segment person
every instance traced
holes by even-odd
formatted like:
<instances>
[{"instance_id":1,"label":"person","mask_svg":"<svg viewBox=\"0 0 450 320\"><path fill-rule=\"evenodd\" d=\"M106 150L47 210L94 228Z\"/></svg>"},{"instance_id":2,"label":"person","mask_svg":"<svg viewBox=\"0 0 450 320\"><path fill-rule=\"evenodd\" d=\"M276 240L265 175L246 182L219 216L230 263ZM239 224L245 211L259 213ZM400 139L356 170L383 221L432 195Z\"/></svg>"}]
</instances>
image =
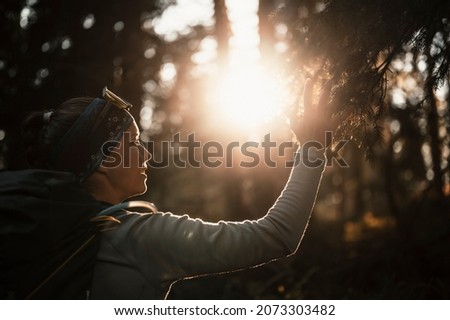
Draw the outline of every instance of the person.
<instances>
[{"instance_id":1,"label":"person","mask_svg":"<svg viewBox=\"0 0 450 320\"><path fill-rule=\"evenodd\" d=\"M324 168L325 158L324 150L312 150L308 154L297 152L295 164L284 189L274 204L262 218L252 221L207 223L188 216L156 211L145 213L126 211L116 217L120 225L102 232L89 293L90 299L161 299L166 298L173 283L181 279L216 273L228 272L260 265L296 253L312 212ZM25 135L28 139L27 157L32 167L41 171L26 179L37 180L50 173L52 178L45 181L57 181L69 174L72 188L74 179L83 191L72 192L69 197L64 190L65 184L58 185L58 194L66 197L60 206L65 212L80 211L83 201L101 204L100 209L118 204L129 198L146 192L147 164L152 154L140 143L138 126L128 110L130 104L107 89L103 99L79 98L68 100L54 110L33 113L25 123ZM312 104L312 81L307 79L304 91L304 115L299 119L292 117L291 122L292 130L300 142L315 140L323 143L326 130L333 130L326 116L326 110L331 88L330 84L325 85L316 108ZM308 167L301 158L306 156L320 159L320 166ZM27 210L34 210L25 199L19 206L26 205ZM90 196L77 196L84 191ZM50 210L53 204L47 203Z\"/></svg>"}]
</instances>

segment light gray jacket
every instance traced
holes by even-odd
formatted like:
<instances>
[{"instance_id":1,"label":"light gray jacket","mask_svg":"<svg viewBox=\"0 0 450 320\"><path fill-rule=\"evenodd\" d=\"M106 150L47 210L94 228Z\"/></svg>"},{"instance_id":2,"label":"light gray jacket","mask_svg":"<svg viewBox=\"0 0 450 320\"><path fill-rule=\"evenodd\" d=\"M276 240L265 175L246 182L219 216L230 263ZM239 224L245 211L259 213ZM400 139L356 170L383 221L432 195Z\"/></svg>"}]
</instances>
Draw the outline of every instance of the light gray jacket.
<instances>
[{"instance_id":1,"label":"light gray jacket","mask_svg":"<svg viewBox=\"0 0 450 320\"><path fill-rule=\"evenodd\" d=\"M145 214L137 213L129 213L121 219L122 223L118 229L106 232L102 236L101 245L99 250L91 295L92 299L165 299L173 282L187 277L238 270L265 263L295 253L306 229L316 197L324 166L309 169L300 162L292 171L285 188L275 203L265 216L255 221L207 223L199 219L193 219L186 215L180 216L162 212Z\"/></svg>"}]
</instances>

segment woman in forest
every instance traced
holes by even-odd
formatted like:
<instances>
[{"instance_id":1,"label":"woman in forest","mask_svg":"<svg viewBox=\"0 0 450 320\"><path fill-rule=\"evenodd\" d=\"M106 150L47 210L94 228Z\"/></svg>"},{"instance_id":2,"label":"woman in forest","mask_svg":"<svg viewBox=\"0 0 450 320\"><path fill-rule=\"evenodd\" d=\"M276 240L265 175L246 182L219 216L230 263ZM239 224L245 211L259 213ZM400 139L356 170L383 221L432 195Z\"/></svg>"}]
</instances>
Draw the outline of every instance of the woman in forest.
<instances>
[{"instance_id":1,"label":"woman in forest","mask_svg":"<svg viewBox=\"0 0 450 320\"><path fill-rule=\"evenodd\" d=\"M22 275L33 273L44 262L25 263L11 262L21 250L29 261L31 256L43 257L47 251L57 252L68 245L67 235L56 235L65 228L57 223L65 223L71 225L82 213L102 210L146 191L146 162L152 157L139 140L139 132L135 121L127 110L129 103L107 90L104 99L78 98L68 100L54 110L34 113L26 121L25 134L28 139L27 156L33 170L3 174L0 193L15 188L5 203L10 203L9 211L32 212L44 212L51 217L38 223L41 233L25 245L30 246L27 251L16 249L26 231L19 227L11 236L2 238L1 258L10 268L8 277L21 280L2 280L3 294L13 298L74 298L68 291L75 289L80 270L73 271L70 281L59 286L51 282L65 269L80 268L80 263L74 268L72 261L61 265L61 269L34 283ZM104 299L160 299L166 297L173 282L184 278L242 269L258 265L293 254L297 250L310 217L325 164L324 149L296 153L296 163L282 193L264 217L254 221L207 223L186 215L180 216L148 209L148 213L121 211L111 216L102 230L95 252L95 266L88 288L81 288L86 294L81 298ZM291 119L292 130L300 142L315 140L323 143L326 131L334 130L326 114L331 85L325 85L316 108L312 104L312 80L307 80L303 95L305 111L301 118ZM301 158L306 156L311 160L320 160L321 165L309 169ZM75 245L75 251L82 257L81 246ZM46 287L53 287L50 294L46 295Z\"/></svg>"}]
</instances>

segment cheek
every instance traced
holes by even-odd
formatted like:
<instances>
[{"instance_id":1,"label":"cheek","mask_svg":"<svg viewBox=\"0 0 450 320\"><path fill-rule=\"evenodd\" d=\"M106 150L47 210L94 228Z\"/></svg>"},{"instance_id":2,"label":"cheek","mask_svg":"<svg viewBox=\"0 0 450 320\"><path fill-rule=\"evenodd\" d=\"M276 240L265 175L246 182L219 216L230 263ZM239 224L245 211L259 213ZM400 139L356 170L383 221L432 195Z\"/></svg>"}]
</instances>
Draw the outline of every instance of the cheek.
<instances>
[{"instance_id":1,"label":"cheek","mask_svg":"<svg viewBox=\"0 0 450 320\"><path fill-rule=\"evenodd\" d=\"M120 149L116 148L112 148L107 151L105 151L107 155L104 159L101 165L102 167L111 169L118 168L123 166L123 156L121 151L120 153Z\"/></svg>"},{"instance_id":2,"label":"cheek","mask_svg":"<svg viewBox=\"0 0 450 320\"><path fill-rule=\"evenodd\" d=\"M141 170L141 166L139 154L139 150L137 148L133 148L130 153L130 168L137 170L135 169Z\"/></svg>"},{"instance_id":3,"label":"cheek","mask_svg":"<svg viewBox=\"0 0 450 320\"><path fill-rule=\"evenodd\" d=\"M125 150L124 151L122 157L122 167L127 170L135 168L138 166L138 155L135 150L135 148L129 148Z\"/></svg>"},{"instance_id":4,"label":"cheek","mask_svg":"<svg viewBox=\"0 0 450 320\"><path fill-rule=\"evenodd\" d=\"M145 180L145 176L143 175L144 169L140 160L139 151L135 149L129 153L128 165L129 164L125 169L128 181L129 187L134 189L138 188L142 188L142 185Z\"/></svg>"},{"instance_id":5,"label":"cheek","mask_svg":"<svg viewBox=\"0 0 450 320\"><path fill-rule=\"evenodd\" d=\"M145 184L145 177L143 174L144 169L140 160L139 151L137 148L131 148L126 152L124 153L123 162L119 170L116 170L115 179L121 182L122 188L131 192L135 192L137 191L142 192L143 185Z\"/></svg>"}]
</instances>

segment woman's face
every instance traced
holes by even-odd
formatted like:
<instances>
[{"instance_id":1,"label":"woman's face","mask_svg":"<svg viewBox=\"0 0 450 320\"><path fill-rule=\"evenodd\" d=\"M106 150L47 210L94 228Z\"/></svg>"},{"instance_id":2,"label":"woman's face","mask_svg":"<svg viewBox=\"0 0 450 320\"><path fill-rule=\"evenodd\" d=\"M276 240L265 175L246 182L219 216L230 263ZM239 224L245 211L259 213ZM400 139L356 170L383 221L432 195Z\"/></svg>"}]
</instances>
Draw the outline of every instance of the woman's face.
<instances>
[{"instance_id":1,"label":"woman's face","mask_svg":"<svg viewBox=\"0 0 450 320\"><path fill-rule=\"evenodd\" d=\"M107 175L109 181L114 190L122 201L133 196L145 193L147 189L146 182L147 176L146 171L147 167L146 162L151 159L151 155L147 149L142 145L139 138L140 134L136 124L134 120L130 127L124 133L118 145L110 149L110 153L101 166L104 171Z\"/></svg>"}]
</instances>

